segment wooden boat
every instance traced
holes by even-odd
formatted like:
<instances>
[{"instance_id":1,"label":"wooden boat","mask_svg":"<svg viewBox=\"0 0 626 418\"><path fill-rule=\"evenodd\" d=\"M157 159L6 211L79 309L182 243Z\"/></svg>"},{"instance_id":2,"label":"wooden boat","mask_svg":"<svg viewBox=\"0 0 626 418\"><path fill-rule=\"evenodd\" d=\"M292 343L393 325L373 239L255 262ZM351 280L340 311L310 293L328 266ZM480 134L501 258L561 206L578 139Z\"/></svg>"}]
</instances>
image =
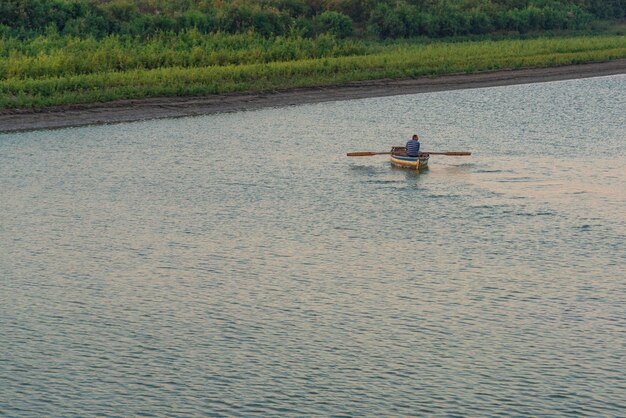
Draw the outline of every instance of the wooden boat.
<instances>
[{"instance_id":1,"label":"wooden boat","mask_svg":"<svg viewBox=\"0 0 626 418\"><path fill-rule=\"evenodd\" d=\"M429 155L428 153L420 153L420 157L410 157L406 155L406 147L392 147L391 154L391 163L396 166L404 168L408 168L420 170L422 169L426 169L428 165Z\"/></svg>"}]
</instances>

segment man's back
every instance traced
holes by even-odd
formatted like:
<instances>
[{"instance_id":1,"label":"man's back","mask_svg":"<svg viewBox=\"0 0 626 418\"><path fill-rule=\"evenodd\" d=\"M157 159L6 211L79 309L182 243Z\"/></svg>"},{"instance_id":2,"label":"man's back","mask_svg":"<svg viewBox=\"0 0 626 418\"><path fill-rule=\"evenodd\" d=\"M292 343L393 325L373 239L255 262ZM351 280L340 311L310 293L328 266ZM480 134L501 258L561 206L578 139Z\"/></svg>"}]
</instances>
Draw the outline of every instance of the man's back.
<instances>
[{"instance_id":1,"label":"man's back","mask_svg":"<svg viewBox=\"0 0 626 418\"><path fill-rule=\"evenodd\" d=\"M417 140L409 140L406 144L406 149L407 155L411 157L415 157L419 156L420 144L421 143Z\"/></svg>"}]
</instances>

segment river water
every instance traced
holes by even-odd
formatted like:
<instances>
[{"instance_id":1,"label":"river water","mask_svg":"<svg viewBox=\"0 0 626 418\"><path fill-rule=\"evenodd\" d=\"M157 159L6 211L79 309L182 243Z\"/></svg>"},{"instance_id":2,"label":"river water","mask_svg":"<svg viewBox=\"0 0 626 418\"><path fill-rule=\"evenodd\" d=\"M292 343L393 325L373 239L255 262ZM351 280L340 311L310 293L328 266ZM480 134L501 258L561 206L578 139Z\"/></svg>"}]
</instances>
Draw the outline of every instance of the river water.
<instances>
[{"instance_id":1,"label":"river water","mask_svg":"<svg viewBox=\"0 0 626 418\"><path fill-rule=\"evenodd\" d=\"M396 416L419 415L464 416L624 416L626 408L626 75L590 79L335 102L179 119L0 135L0 416ZM386 156L347 158L349 151L384 151L403 142L418 132L425 151L472 151L472 157L431 156L430 169L420 174L391 167Z\"/></svg>"}]
</instances>

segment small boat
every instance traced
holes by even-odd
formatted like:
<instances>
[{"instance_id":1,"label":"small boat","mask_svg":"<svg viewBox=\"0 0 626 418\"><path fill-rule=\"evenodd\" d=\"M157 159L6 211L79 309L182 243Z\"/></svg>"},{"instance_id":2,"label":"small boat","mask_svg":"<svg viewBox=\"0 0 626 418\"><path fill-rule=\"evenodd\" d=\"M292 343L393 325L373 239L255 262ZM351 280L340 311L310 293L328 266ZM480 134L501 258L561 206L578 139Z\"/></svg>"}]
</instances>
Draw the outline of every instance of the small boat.
<instances>
[{"instance_id":1,"label":"small boat","mask_svg":"<svg viewBox=\"0 0 626 418\"><path fill-rule=\"evenodd\" d=\"M396 166L404 168L408 168L420 170L428 167L429 153L420 153L420 157L410 157L406 155L406 147L392 147L391 152L391 163Z\"/></svg>"}]
</instances>

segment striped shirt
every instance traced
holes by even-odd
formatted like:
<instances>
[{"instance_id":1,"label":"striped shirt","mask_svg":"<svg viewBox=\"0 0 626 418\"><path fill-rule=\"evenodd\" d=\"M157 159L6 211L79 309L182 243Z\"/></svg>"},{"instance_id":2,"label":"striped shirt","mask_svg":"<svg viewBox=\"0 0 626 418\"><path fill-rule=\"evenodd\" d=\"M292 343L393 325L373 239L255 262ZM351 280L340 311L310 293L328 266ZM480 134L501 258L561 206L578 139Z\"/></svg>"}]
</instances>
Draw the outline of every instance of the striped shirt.
<instances>
[{"instance_id":1,"label":"striped shirt","mask_svg":"<svg viewBox=\"0 0 626 418\"><path fill-rule=\"evenodd\" d=\"M407 155L411 157L415 157L419 156L420 142L415 140L409 140L406 144L406 149Z\"/></svg>"}]
</instances>

